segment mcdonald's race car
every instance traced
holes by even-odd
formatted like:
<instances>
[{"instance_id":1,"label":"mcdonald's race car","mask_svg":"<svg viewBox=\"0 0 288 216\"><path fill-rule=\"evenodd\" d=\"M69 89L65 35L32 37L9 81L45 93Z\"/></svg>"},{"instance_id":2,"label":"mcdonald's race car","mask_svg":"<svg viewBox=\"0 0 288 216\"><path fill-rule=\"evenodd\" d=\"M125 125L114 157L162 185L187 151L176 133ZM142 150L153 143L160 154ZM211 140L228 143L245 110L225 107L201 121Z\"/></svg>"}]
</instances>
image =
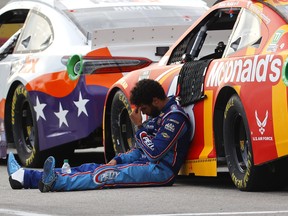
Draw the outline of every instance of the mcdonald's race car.
<instances>
[{"instance_id":1,"label":"mcdonald's race car","mask_svg":"<svg viewBox=\"0 0 288 216\"><path fill-rule=\"evenodd\" d=\"M84 148L102 146L102 123L104 103L109 87L125 74L133 70L142 68L160 60L172 43L208 9L207 4L201 0L190 2L186 0L175 1L171 0L147 0L143 1L131 0L12 0L0 10L0 86L0 133L1 137L0 148L0 158L6 158L7 142L16 148L19 157L22 164L27 167L33 167L42 166L42 162L47 155L64 156L63 152L70 153L76 148Z\"/></svg>"},{"instance_id":2,"label":"mcdonald's race car","mask_svg":"<svg viewBox=\"0 0 288 216\"><path fill-rule=\"evenodd\" d=\"M194 135L186 161L181 171L182 174L192 174L198 176L217 176L217 172L228 167L232 180L237 188L244 191L264 190L280 188L287 185L288 139L287 127L288 117L288 66L288 2L280 0L247 0L223 0L215 4L195 23L181 36L157 64L129 73L114 84L110 89L106 99L105 114L105 148L108 158L112 157L114 153L125 151L133 147L133 137L134 129L128 117L131 109L129 102L129 93L134 84L141 79L149 78L159 81L165 89L168 95L176 95L190 117L191 121L195 126L193 131Z\"/></svg>"}]
</instances>

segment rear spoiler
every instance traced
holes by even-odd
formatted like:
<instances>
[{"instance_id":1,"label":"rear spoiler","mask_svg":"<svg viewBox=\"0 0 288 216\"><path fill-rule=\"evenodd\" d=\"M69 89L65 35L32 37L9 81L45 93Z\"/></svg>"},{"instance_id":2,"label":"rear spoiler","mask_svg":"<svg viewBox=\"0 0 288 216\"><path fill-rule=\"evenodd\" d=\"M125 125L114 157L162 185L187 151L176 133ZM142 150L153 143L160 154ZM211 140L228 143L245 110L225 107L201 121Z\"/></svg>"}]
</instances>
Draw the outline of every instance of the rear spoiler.
<instances>
[{"instance_id":1,"label":"rear spoiler","mask_svg":"<svg viewBox=\"0 0 288 216\"><path fill-rule=\"evenodd\" d=\"M111 30L106 29L94 31L91 36L91 50L100 49L104 47L108 47L113 57L114 56L136 56L148 58L155 62L159 61L173 43L187 30L190 25L186 25L178 26L141 27L133 28L127 28L115 29Z\"/></svg>"}]
</instances>

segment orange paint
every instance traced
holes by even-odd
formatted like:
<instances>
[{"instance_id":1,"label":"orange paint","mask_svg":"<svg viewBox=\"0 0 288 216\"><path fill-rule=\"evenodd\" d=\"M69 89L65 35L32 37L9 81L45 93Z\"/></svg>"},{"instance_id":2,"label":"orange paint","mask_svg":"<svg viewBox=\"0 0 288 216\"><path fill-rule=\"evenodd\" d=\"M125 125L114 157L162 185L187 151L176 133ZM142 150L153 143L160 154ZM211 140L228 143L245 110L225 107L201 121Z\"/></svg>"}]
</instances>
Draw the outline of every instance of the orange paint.
<instances>
[{"instance_id":1,"label":"orange paint","mask_svg":"<svg viewBox=\"0 0 288 216\"><path fill-rule=\"evenodd\" d=\"M0 101L0 118L3 119L4 119L4 115L5 105L5 101L7 100L3 99Z\"/></svg>"},{"instance_id":2,"label":"orange paint","mask_svg":"<svg viewBox=\"0 0 288 216\"><path fill-rule=\"evenodd\" d=\"M54 97L64 97L68 95L73 91L76 86L78 82L78 80L73 81L68 77L68 73L65 71L61 71L63 72L59 72L47 74L39 77L31 81L26 85L26 89L29 91L39 91L50 95Z\"/></svg>"},{"instance_id":3,"label":"orange paint","mask_svg":"<svg viewBox=\"0 0 288 216\"><path fill-rule=\"evenodd\" d=\"M109 88L118 80L123 77L123 74L121 73L117 74L101 74L89 75L85 76L85 80L87 85L98 85L103 86L107 88Z\"/></svg>"},{"instance_id":4,"label":"orange paint","mask_svg":"<svg viewBox=\"0 0 288 216\"><path fill-rule=\"evenodd\" d=\"M88 53L86 56L112 56L108 48L106 47L104 48L102 48L94 50Z\"/></svg>"}]
</instances>

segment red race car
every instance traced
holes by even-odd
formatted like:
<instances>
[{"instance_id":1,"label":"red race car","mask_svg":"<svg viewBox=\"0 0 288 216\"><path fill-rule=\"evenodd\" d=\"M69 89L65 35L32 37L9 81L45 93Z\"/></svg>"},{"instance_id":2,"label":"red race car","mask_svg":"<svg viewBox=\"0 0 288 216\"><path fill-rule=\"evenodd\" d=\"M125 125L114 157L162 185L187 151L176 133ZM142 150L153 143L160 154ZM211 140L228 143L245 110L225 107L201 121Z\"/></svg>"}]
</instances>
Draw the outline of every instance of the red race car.
<instances>
[{"instance_id":1,"label":"red race car","mask_svg":"<svg viewBox=\"0 0 288 216\"><path fill-rule=\"evenodd\" d=\"M262 190L279 188L287 185L287 175L288 135L286 125L288 121L288 94L287 90L288 80L287 53L288 47L288 1L273 0L261 1L228 0L218 2L184 33L165 55L159 63L130 73L121 79L110 88L106 101L104 117L105 123L105 148L107 160L116 153L126 151L133 146L133 127L129 120L129 113L131 109L128 98L130 90L139 79L149 78L159 81L167 91L167 95L175 95L179 98L179 102L189 114L194 127L194 135L186 162L181 170L182 174L193 174L197 176L217 176L217 172L224 167L228 167L232 180L237 188L244 191Z\"/></svg>"}]
</instances>

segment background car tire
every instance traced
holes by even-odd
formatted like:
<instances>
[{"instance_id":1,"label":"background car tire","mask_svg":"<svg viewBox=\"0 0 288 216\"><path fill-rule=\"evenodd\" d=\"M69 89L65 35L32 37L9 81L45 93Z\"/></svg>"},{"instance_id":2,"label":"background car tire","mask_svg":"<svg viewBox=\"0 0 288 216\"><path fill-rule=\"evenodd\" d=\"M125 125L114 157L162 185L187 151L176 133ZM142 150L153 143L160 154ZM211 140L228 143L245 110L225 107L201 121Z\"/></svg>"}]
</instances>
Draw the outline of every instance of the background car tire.
<instances>
[{"instance_id":1,"label":"background car tire","mask_svg":"<svg viewBox=\"0 0 288 216\"><path fill-rule=\"evenodd\" d=\"M115 156L118 153L126 152L132 148L133 148L133 144L135 143L134 134L134 126L131 121L129 117L129 113L131 113L131 108L129 102L127 98L123 93L122 91L118 91L114 96L112 101L111 110L111 134L112 138L113 148L115 152Z\"/></svg>"},{"instance_id":2,"label":"background car tire","mask_svg":"<svg viewBox=\"0 0 288 216\"><path fill-rule=\"evenodd\" d=\"M42 165L44 160L41 156L39 151L38 138L37 123L36 123L34 110L30 102L29 98L29 94L23 85L19 85L14 92L12 106L12 122L13 136L16 149L20 160L22 164L26 167L38 167Z\"/></svg>"}]
</instances>

